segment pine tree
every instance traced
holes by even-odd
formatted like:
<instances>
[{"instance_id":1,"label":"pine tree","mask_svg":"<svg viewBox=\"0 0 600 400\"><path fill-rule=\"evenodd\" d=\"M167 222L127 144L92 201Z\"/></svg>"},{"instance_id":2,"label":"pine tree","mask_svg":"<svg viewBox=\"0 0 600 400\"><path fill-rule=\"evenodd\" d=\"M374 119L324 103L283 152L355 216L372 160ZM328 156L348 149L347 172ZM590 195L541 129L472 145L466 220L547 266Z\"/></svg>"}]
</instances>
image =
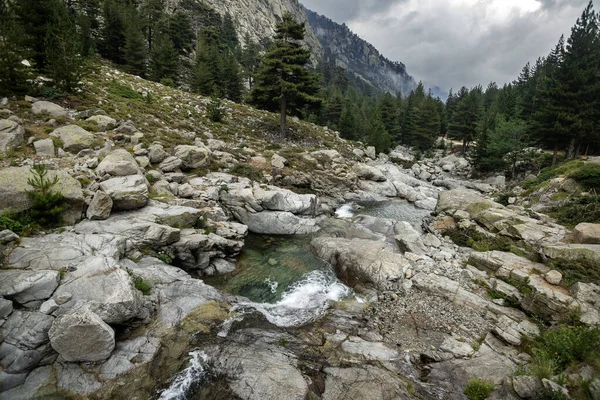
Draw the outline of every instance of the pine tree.
<instances>
[{"instance_id":1,"label":"pine tree","mask_svg":"<svg viewBox=\"0 0 600 400\"><path fill-rule=\"evenodd\" d=\"M465 154L471 141L476 137L478 124L483 108L483 96L481 87L474 88L470 91L463 86L458 94L458 99L456 107L449 125L449 132L452 137L463 141L463 152Z\"/></svg>"},{"instance_id":2,"label":"pine tree","mask_svg":"<svg viewBox=\"0 0 600 400\"><path fill-rule=\"evenodd\" d=\"M234 55L225 53L222 57L223 73L223 95L228 99L235 102L240 102L242 98L243 88L241 75L239 65Z\"/></svg>"},{"instance_id":3,"label":"pine tree","mask_svg":"<svg viewBox=\"0 0 600 400\"><path fill-rule=\"evenodd\" d=\"M358 140L357 130L356 113L352 104L347 101L343 108L338 125L338 129L342 138L352 140Z\"/></svg>"},{"instance_id":4,"label":"pine tree","mask_svg":"<svg viewBox=\"0 0 600 400\"><path fill-rule=\"evenodd\" d=\"M249 90L252 90L254 79L260 65L261 59L260 52L262 47L257 43L251 40L249 34L246 34L244 41L245 44L243 48L241 53L240 62L243 68L243 74L248 83Z\"/></svg>"},{"instance_id":5,"label":"pine tree","mask_svg":"<svg viewBox=\"0 0 600 400\"><path fill-rule=\"evenodd\" d=\"M125 35L125 29L126 25L125 18L125 9L114 0L105 0L103 6L103 25L101 28L99 47L100 54L104 57L118 64L125 64L124 49L126 40Z\"/></svg>"},{"instance_id":6,"label":"pine tree","mask_svg":"<svg viewBox=\"0 0 600 400\"><path fill-rule=\"evenodd\" d=\"M72 92L79 81L82 74L82 67L83 63L81 55L81 48L73 21L65 3L61 0L49 0L52 12L46 35L44 42L46 47L46 59L47 69L50 73L55 83L58 88L67 92Z\"/></svg>"},{"instance_id":7,"label":"pine tree","mask_svg":"<svg viewBox=\"0 0 600 400\"><path fill-rule=\"evenodd\" d=\"M6 95L14 93L20 93L26 91L28 87L27 81L28 75L28 71L21 61L27 59L28 54L24 48L23 40L24 34L22 27L16 20L16 16L12 7L6 0L0 0L0 95Z\"/></svg>"},{"instance_id":8,"label":"pine tree","mask_svg":"<svg viewBox=\"0 0 600 400\"><path fill-rule=\"evenodd\" d=\"M127 71L132 74L138 75L144 77L146 73L147 56L145 40L141 30L141 22L137 10L132 7L127 12L128 18L127 16L128 23L125 30L125 44L123 50L123 54Z\"/></svg>"},{"instance_id":9,"label":"pine tree","mask_svg":"<svg viewBox=\"0 0 600 400\"><path fill-rule=\"evenodd\" d=\"M390 150L392 142L391 138L389 134L386 130L381 115L380 111L375 107L373 110L369 119L369 125L367 141L368 145L374 146L378 153L386 153Z\"/></svg>"},{"instance_id":10,"label":"pine tree","mask_svg":"<svg viewBox=\"0 0 600 400\"><path fill-rule=\"evenodd\" d=\"M192 79L191 86L193 90L205 96L209 96L214 95L220 85L220 77L222 69L221 62L221 56L219 50L218 38L216 32L212 29L206 28L201 31L199 36L194 67L192 73Z\"/></svg>"},{"instance_id":11,"label":"pine tree","mask_svg":"<svg viewBox=\"0 0 600 400\"><path fill-rule=\"evenodd\" d=\"M155 36L159 36L156 28L164 15L165 5L165 0L143 0L140 9L147 37L148 50L151 54L154 49L154 44Z\"/></svg>"},{"instance_id":12,"label":"pine tree","mask_svg":"<svg viewBox=\"0 0 600 400\"><path fill-rule=\"evenodd\" d=\"M440 132L440 127L441 121L435 100L429 95L424 101L422 105L418 110L415 121L415 127L413 133L412 139L410 144L422 151L431 150L434 146L436 139Z\"/></svg>"},{"instance_id":13,"label":"pine tree","mask_svg":"<svg viewBox=\"0 0 600 400\"><path fill-rule=\"evenodd\" d=\"M339 129L339 124L340 120L343 110L343 100L341 94L337 91L330 99L327 103L327 123L329 127L335 130Z\"/></svg>"},{"instance_id":14,"label":"pine tree","mask_svg":"<svg viewBox=\"0 0 600 400\"><path fill-rule=\"evenodd\" d=\"M379 106L380 111L383 123L388 133L394 142L400 142L401 138L400 121L400 110L397 103L390 93L386 93L381 99Z\"/></svg>"},{"instance_id":15,"label":"pine tree","mask_svg":"<svg viewBox=\"0 0 600 400\"><path fill-rule=\"evenodd\" d=\"M310 52L301 45L300 41L304 38L305 26L295 21L291 13L287 13L282 16L282 21L277 24L274 44L268 50L258 73L252 95L252 102L261 107L270 110L280 109L280 126L282 135L287 135L287 126L286 119L288 112L298 113L304 106L317 105L321 104L321 99L317 99L319 76L305 68L310 59Z\"/></svg>"},{"instance_id":16,"label":"pine tree","mask_svg":"<svg viewBox=\"0 0 600 400\"><path fill-rule=\"evenodd\" d=\"M231 51L235 51L238 47L239 43L235 26L231 14L226 13L223 19L219 34L223 46Z\"/></svg>"},{"instance_id":17,"label":"pine tree","mask_svg":"<svg viewBox=\"0 0 600 400\"><path fill-rule=\"evenodd\" d=\"M537 109L533 116L533 126L540 141L549 148L553 150L553 157L552 166L556 165L557 161L557 156L559 148L566 145L567 134L563 125L562 96L562 90L560 78L560 69L563 61L564 49L564 38L562 35L557 45L546 59L541 70L542 74L539 95L539 104Z\"/></svg>"},{"instance_id":18,"label":"pine tree","mask_svg":"<svg viewBox=\"0 0 600 400\"><path fill-rule=\"evenodd\" d=\"M571 158L578 157L582 143L586 142L598 132L600 117L600 73L599 69L600 61L600 41L597 15L593 9L593 4L591 0L575 25L567 42L565 49L563 64L560 69L561 83L563 98L562 106L564 113L567 117L563 124L566 132L570 139L568 154Z\"/></svg>"},{"instance_id":19,"label":"pine tree","mask_svg":"<svg viewBox=\"0 0 600 400\"><path fill-rule=\"evenodd\" d=\"M21 0L9 3L13 5L16 16L19 24L23 29L24 36L23 39L23 45L31 51L32 57L36 67L41 70L45 68L47 64L46 38L48 33L48 26L55 14L53 8L54 2L47 0Z\"/></svg>"},{"instance_id":20,"label":"pine tree","mask_svg":"<svg viewBox=\"0 0 600 400\"><path fill-rule=\"evenodd\" d=\"M174 48L176 49L179 55L185 55L189 53L193 50L195 36L192 30L189 18L184 12L179 11L168 17L163 19L159 25L159 30L162 32L167 34L173 43Z\"/></svg>"},{"instance_id":21,"label":"pine tree","mask_svg":"<svg viewBox=\"0 0 600 400\"><path fill-rule=\"evenodd\" d=\"M151 78L155 81L164 83L170 85L177 83L179 74L179 58L178 53L168 35L161 33L155 35L154 49L151 54L150 62Z\"/></svg>"}]
</instances>

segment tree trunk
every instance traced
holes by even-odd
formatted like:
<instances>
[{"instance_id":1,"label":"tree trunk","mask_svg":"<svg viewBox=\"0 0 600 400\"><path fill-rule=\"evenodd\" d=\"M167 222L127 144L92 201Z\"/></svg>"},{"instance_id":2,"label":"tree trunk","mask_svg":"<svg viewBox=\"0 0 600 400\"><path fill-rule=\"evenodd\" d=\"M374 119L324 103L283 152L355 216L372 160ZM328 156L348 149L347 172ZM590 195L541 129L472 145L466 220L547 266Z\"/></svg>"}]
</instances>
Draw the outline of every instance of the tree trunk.
<instances>
[{"instance_id":1,"label":"tree trunk","mask_svg":"<svg viewBox=\"0 0 600 400\"><path fill-rule=\"evenodd\" d=\"M590 146L589 141L586 146L586 148L584 156L587 157L589 153Z\"/></svg>"},{"instance_id":2,"label":"tree trunk","mask_svg":"<svg viewBox=\"0 0 600 400\"><path fill-rule=\"evenodd\" d=\"M286 122L287 110L287 101L286 97L282 93L280 100L281 109L280 110L280 118L281 132L282 136L286 137L287 135L287 126Z\"/></svg>"},{"instance_id":3,"label":"tree trunk","mask_svg":"<svg viewBox=\"0 0 600 400\"><path fill-rule=\"evenodd\" d=\"M463 146L462 151L463 155L466 154L467 146L467 139L463 139Z\"/></svg>"},{"instance_id":4,"label":"tree trunk","mask_svg":"<svg viewBox=\"0 0 600 400\"><path fill-rule=\"evenodd\" d=\"M578 141L575 152L574 157L574 159L578 159L580 154L581 145L581 141Z\"/></svg>"},{"instance_id":5,"label":"tree trunk","mask_svg":"<svg viewBox=\"0 0 600 400\"><path fill-rule=\"evenodd\" d=\"M566 156L566 160L571 160L574 154L575 140L574 138L572 139L571 139L568 147Z\"/></svg>"},{"instance_id":6,"label":"tree trunk","mask_svg":"<svg viewBox=\"0 0 600 400\"><path fill-rule=\"evenodd\" d=\"M556 166L557 160L558 144L556 143L555 142L554 148L552 162L552 167Z\"/></svg>"}]
</instances>

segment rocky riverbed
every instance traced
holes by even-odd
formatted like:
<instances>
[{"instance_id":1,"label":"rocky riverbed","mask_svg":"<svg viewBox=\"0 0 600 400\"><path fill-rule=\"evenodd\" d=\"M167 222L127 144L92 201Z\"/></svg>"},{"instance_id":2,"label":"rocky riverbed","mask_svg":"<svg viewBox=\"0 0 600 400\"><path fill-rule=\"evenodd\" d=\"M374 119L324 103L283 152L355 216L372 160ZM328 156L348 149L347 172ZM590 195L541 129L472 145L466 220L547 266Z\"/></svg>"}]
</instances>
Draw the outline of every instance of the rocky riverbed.
<instances>
[{"instance_id":1,"label":"rocky riverbed","mask_svg":"<svg viewBox=\"0 0 600 400\"><path fill-rule=\"evenodd\" d=\"M45 163L68 203L63 228L21 237L6 229L0 233L0 399L63 398L120 399L404 399L419 398L464 399L464 388L472 377L490 380L497 387L490 399L528 398L540 385L561 385L556 377L541 381L512 376L531 358L520 345L540 333L540 324L550 325L576 317L579 324L591 327L600 325L600 286L580 281L553 268L553 261L600 262L600 233L597 225L583 224L572 231L553 222L550 217L526 208L495 203L492 195L504 189L504 177L472 180L466 159L438 152L433 158L417 162L409 151L400 147L388 155L333 137L338 148L302 149L279 153L220 139L209 132L181 135L184 145L156 139L148 145L135 123L91 110L75 112L55 104L30 98L31 104L19 103L20 115L0 121L0 137L8 152L25 146L30 152L0 169L0 210L22 211L30 207L27 193L32 161ZM41 115L53 117L47 139L25 132ZM82 120L98 126L93 133L73 123ZM476 247L474 237L503 246ZM233 172L249 169L260 174L249 178ZM590 376L590 387L598 393L598 376Z\"/></svg>"}]
</instances>

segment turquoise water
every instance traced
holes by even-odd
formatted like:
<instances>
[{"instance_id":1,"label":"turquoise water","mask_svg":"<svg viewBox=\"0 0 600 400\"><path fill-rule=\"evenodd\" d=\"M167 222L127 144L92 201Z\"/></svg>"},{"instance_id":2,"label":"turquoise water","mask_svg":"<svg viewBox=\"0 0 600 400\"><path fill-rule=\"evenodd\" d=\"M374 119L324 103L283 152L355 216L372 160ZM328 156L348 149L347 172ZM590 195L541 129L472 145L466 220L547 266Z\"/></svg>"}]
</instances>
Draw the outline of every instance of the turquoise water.
<instances>
[{"instance_id":1,"label":"turquoise water","mask_svg":"<svg viewBox=\"0 0 600 400\"><path fill-rule=\"evenodd\" d=\"M280 301L284 293L311 271L322 271L329 272L331 268L312 254L309 249L312 235L280 236L271 236L251 234L246 238L244 249L238 263L238 268L233 273L204 279L207 283L219 289L235 295L243 296L254 302L261 303L274 303Z\"/></svg>"}]
</instances>

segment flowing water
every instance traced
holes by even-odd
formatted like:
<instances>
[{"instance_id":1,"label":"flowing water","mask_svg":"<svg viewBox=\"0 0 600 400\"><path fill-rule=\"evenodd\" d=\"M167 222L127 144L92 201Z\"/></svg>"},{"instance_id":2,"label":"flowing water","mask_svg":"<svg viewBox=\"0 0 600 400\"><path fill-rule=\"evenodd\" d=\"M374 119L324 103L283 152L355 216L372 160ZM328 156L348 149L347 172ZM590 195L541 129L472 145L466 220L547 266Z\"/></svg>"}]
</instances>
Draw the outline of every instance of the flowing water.
<instances>
[{"instance_id":1,"label":"flowing water","mask_svg":"<svg viewBox=\"0 0 600 400\"><path fill-rule=\"evenodd\" d=\"M238 268L230 274L207 278L206 283L224 291L247 298L249 301L239 303L238 309L241 313L247 308L254 309L264 314L270 322L278 326L289 326L300 325L316 317L327 308L328 301L345 299L352 295L352 291L337 279L331 266L315 257L310 251L309 246L312 235L282 236L275 237L262 235L251 234L246 238L244 250L238 262Z\"/></svg>"},{"instance_id":2,"label":"flowing water","mask_svg":"<svg viewBox=\"0 0 600 400\"><path fill-rule=\"evenodd\" d=\"M231 316L223 325L218 335L223 338L227 336L234 323L243 320L245 313L259 311L273 324L281 327L300 326L321 315L328 307L329 301L335 301L356 298L352 290L345 285L336 277L332 267L314 256L308 247L314 235L272 236L251 234L246 238L244 249L239 259L236 271L225 275L205 278L205 282L223 291L249 299L237 304ZM422 220L431 212L418 209L404 200L392 200L387 202L373 203L349 204L341 206L335 213L337 218L350 218L360 214L409 222L416 228L420 227ZM207 357L203 352L195 351L190 353L189 365L175 377L171 386L159 395L159 400L183 400L188 398L188 394L198 389L207 378Z\"/></svg>"}]
</instances>

